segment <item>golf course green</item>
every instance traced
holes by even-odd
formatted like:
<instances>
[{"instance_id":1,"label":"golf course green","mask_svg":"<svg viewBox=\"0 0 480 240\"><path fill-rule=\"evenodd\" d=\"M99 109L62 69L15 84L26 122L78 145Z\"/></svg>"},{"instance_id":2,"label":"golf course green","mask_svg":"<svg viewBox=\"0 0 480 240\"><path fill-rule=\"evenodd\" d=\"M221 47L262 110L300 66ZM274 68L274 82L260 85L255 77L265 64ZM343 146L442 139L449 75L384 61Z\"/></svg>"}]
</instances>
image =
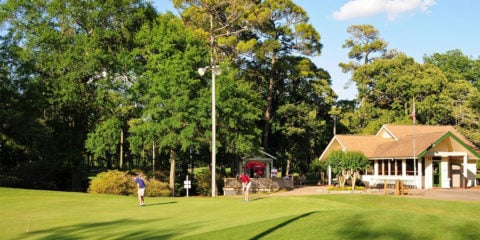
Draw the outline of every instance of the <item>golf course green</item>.
<instances>
[{"instance_id":1,"label":"golf course green","mask_svg":"<svg viewBox=\"0 0 480 240\"><path fill-rule=\"evenodd\" d=\"M308 196L274 196L266 194L253 194L250 202L243 202L242 196L228 197L205 197L145 198L146 206L138 208L136 196L121 196L96 194L0 188L0 224L2 239L278 239L460 239L480 239L480 202L417 199L400 196L365 194L324 194Z\"/></svg>"}]
</instances>

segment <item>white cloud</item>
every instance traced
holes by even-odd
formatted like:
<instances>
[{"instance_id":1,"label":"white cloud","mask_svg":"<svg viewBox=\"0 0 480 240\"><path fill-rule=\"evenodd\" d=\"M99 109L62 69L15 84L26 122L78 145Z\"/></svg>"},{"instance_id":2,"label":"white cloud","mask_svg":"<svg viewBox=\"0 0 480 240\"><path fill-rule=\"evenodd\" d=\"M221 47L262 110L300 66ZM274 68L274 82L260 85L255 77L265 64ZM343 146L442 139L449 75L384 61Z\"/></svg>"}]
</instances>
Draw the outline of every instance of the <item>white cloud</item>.
<instances>
[{"instance_id":1,"label":"white cloud","mask_svg":"<svg viewBox=\"0 0 480 240\"><path fill-rule=\"evenodd\" d=\"M436 3L435 0L352 0L342 6L340 10L333 13L333 17L338 20L345 20L355 18L366 17L376 15L382 13L386 13L389 20L395 20L399 16L404 13L409 12L413 12L417 10L420 10L424 12L429 12L428 8Z\"/></svg>"}]
</instances>

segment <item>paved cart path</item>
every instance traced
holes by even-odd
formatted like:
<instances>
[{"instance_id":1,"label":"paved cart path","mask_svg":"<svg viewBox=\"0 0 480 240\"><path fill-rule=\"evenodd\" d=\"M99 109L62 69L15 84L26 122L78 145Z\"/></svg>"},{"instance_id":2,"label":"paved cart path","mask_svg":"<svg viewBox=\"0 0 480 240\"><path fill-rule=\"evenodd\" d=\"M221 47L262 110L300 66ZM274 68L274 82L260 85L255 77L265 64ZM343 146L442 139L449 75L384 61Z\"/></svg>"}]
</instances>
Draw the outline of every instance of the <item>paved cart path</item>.
<instances>
[{"instance_id":1,"label":"paved cart path","mask_svg":"<svg viewBox=\"0 0 480 240\"><path fill-rule=\"evenodd\" d=\"M429 199L450 200L480 201L480 188L470 188L468 189L418 189L410 190L410 194L403 196L410 197ZM300 187L297 187L290 191L282 191L274 193L269 194L269 196L287 196L306 195L329 194L384 194L383 189L376 189L364 191L359 191L353 193L349 191L337 192L328 191L325 186L304 186ZM389 189L389 193L392 194L392 189Z\"/></svg>"}]
</instances>

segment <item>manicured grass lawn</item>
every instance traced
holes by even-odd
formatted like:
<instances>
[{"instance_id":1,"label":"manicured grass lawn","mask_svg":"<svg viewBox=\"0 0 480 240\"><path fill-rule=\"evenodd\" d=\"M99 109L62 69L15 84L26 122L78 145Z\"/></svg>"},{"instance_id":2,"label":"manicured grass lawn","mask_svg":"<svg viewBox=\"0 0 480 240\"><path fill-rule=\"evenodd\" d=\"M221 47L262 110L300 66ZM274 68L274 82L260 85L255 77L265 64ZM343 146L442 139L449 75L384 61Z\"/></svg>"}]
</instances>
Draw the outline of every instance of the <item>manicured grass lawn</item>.
<instances>
[{"instance_id":1,"label":"manicured grass lawn","mask_svg":"<svg viewBox=\"0 0 480 240\"><path fill-rule=\"evenodd\" d=\"M137 200L135 196L121 196L0 188L0 235L2 239L400 239L480 239L480 202L451 201L416 199L406 197L362 194L330 194L310 196L272 197L265 195L254 195L252 201L245 203L240 196L234 197L146 198L146 207L137 207Z\"/></svg>"}]
</instances>

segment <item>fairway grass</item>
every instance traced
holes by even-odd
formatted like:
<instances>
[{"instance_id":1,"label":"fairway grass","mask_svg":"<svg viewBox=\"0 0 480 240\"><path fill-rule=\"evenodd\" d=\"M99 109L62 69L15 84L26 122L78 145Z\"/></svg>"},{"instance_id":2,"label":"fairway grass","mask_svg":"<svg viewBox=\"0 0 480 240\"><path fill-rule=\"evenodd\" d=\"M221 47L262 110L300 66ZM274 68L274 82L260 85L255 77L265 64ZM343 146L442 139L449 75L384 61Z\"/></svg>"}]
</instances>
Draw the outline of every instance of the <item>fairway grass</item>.
<instances>
[{"instance_id":1,"label":"fairway grass","mask_svg":"<svg viewBox=\"0 0 480 240\"><path fill-rule=\"evenodd\" d=\"M251 202L243 202L241 196L235 197L146 198L146 206L138 208L136 196L123 196L0 188L0 227L2 239L278 239L453 239L480 239L480 202L417 199L401 196L390 196L367 194L328 194L305 196L276 197L265 195L253 195Z\"/></svg>"}]
</instances>

